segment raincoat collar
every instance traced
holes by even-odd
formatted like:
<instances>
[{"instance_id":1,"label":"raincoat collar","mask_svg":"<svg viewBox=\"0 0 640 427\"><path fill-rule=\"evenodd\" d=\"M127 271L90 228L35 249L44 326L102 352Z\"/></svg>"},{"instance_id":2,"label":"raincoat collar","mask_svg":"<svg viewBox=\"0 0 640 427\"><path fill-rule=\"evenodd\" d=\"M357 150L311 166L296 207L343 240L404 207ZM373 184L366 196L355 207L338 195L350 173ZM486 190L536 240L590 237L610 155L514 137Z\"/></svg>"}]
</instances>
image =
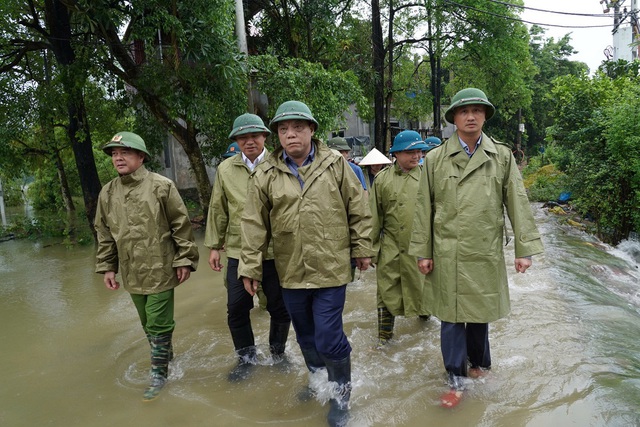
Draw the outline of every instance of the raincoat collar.
<instances>
[{"instance_id":1,"label":"raincoat collar","mask_svg":"<svg viewBox=\"0 0 640 427\"><path fill-rule=\"evenodd\" d=\"M122 184L127 185L132 185L130 184L136 185L146 178L149 172L142 164L137 170L130 174L124 175L120 177Z\"/></svg>"}]
</instances>

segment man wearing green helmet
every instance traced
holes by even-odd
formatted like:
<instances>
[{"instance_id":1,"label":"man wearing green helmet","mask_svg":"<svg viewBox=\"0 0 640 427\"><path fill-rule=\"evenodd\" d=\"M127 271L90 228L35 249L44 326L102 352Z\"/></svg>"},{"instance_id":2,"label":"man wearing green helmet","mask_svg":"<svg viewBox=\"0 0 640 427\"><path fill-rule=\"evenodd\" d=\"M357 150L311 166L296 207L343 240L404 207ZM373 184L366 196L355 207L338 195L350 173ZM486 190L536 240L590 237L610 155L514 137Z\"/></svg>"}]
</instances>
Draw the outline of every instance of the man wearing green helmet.
<instances>
[{"instance_id":1,"label":"man wearing green helmet","mask_svg":"<svg viewBox=\"0 0 640 427\"><path fill-rule=\"evenodd\" d=\"M236 118L229 136L239 148L240 155L235 155L218 165L209 207L204 244L210 249L209 264L214 271L220 272L222 268L220 250L226 250L228 267L226 271L227 295L227 319L235 350L238 356L238 363L227 378L232 382L236 382L247 378L257 361L257 352L250 317L250 311L253 307L253 296L246 291L243 283L238 276L238 266L241 247L240 222L246 199L247 188L250 175L255 168L268 154L265 145L266 139L271 133L258 115L246 113ZM280 285L273 258L272 246L268 245L262 264L263 273L262 288L267 301L266 307L271 317L269 337L269 345L273 363L280 363L283 359L290 326L290 319L282 298Z\"/></svg>"},{"instance_id":2,"label":"man wearing green helmet","mask_svg":"<svg viewBox=\"0 0 640 427\"><path fill-rule=\"evenodd\" d=\"M151 347L151 381L143 396L143 400L153 400L167 382L169 362L173 358L172 335L175 327L174 314L174 288L188 279L191 272L196 270L199 256L187 210L177 189L172 181L145 168L144 163L150 156L143 139L132 132L119 132L103 147L103 151L112 158L113 165L120 176L107 183L100 192L94 226L97 234L96 273L104 274L104 282L107 289L116 290L121 286L115 277L118 272L124 287L130 294Z\"/></svg>"},{"instance_id":3,"label":"man wearing green helmet","mask_svg":"<svg viewBox=\"0 0 640 427\"><path fill-rule=\"evenodd\" d=\"M429 316L429 312L424 310L422 301L424 278L416 268L415 258L408 253L415 208L415 201L422 169L419 165L422 150L425 146L419 133L411 130L401 131L395 138L390 153L397 159L393 165L383 170L376 176L371 190L372 232L373 247L377 254L376 276L377 280L378 348L384 346L393 337L394 321L396 316L419 316L426 320Z\"/></svg>"},{"instance_id":4,"label":"man wearing green helmet","mask_svg":"<svg viewBox=\"0 0 640 427\"><path fill-rule=\"evenodd\" d=\"M543 248L517 164L508 146L489 137L482 131L484 123L494 115L495 109L481 89L469 88L457 92L445 114L446 120L456 126L456 132L440 146L427 153L418 196L412 239L411 254L417 256L419 270L426 275L424 300L428 302L431 313L441 320L441 350L451 389L441 397L441 406L454 407L461 401L465 387L465 377L476 378L486 375L491 367L488 323L506 316L510 310L508 283L502 243L504 239L505 209L515 235L515 271L523 274L532 264L531 256L542 252Z\"/></svg>"},{"instance_id":5,"label":"man wearing green helmet","mask_svg":"<svg viewBox=\"0 0 640 427\"><path fill-rule=\"evenodd\" d=\"M253 294L263 277L262 262L267 245L272 238L276 266L281 282L283 297L291 318L299 345L306 364L311 374L326 368L329 382L337 383L336 392L330 400L330 409L327 419L330 426L344 426L349 418L348 407L351 390L351 347L343 330L342 314L346 296L346 284L351 281L350 259L354 257L359 270L367 270L372 253L370 236L371 218L367 200L355 175L341 156L314 137L318 124L305 104L298 101L287 101L280 105L270 124L271 130L279 136L280 145L255 171L250 182L241 224L242 246L239 275L243 277L245 288Z\"/></svg>"}]
</instances>

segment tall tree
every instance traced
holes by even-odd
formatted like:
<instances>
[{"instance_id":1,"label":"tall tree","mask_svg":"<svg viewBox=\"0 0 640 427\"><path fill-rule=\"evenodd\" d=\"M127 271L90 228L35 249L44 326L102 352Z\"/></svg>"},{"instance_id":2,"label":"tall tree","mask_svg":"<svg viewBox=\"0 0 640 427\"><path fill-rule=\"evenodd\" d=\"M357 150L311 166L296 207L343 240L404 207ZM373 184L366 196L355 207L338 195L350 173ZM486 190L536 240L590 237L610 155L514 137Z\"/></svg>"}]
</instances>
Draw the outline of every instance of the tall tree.
<instances>
[{"instance_id":1,"label":"tall tree","mask_svg":"<svg viewBox=\"0 0 640 427\"><path fill-rule=\"evenodd\" d=\"M189 161L196 183L200 206L207 213L211 189L202 147L210 147L210 154L222 151L229 122L246 108L246 78L242 65L242 59L234 42L234 6L231 0L194 0L190 2L143 0L132 3L114 3L105 1L89 4L74 0L67 0L67 4L91 27L98 42L104 67L124 82L131 90L133 104L143 104L162 128L170 133L182 147Z\"/></svg>"},{"instance_id":2,"label":"tall tree","mask_svg":"<svg viewBox=\"0 0 640 427\"><path fill-rule=\"evenodd\" d=\"M545 37L545 30L538 26L533 25L530 30L530 51L536 72L530 84L532 92L532 104L523 110L526 132L530 148L541 147L544 143L546 132L546 128L552 125L555 119L549 107L551 100L551 92L554 80L559 76L570 75L579 76L587 72L586 64L570 60L569 57L575 52L570 43L570 35L568 34L557 40Z\"/></svg>"},{"instance_id":3,"label":"tall tree","mask_svg":"<svg viewBox=\"0 0 640 427\"><path fill-rule=\"evenodd\" d=\"M73 43L79 36L73 32L71 13L60 0L45 0L43 4L30 0L25 3L10 0L4 3L4 7L1 27L6 36L0 46L0 73L20 72L30 62L32 53L41 56L48 51L53 53L61 79L66 107L67 117L66 129L69 142L73 150L77 170L79 174L89 226L93 229L93 223L100 186L93 155L92 145L83 96L83 88L88 77L85 45Z\"/></svg>"},{"instance_id":4,"label":"tall tree","mask_svg":"<svg viewBox=\"0 0 640 427\"><path fill-rule=\"evenodd\" d=\"M631 70L625 75L619 75L612 79L600 71L594 77L566 75L556 79L549 105L556 122L548 128L547 138L549 142L560 148L560 154L556 160L558 167L568 175L572 193L573 205L583 215L591 217L597 223L599 236L605 241L615 244L628 237L630 232L640 228L640 156L636 148L640 142L640 79L636 71Z\"/></svg>"}]
</instances>

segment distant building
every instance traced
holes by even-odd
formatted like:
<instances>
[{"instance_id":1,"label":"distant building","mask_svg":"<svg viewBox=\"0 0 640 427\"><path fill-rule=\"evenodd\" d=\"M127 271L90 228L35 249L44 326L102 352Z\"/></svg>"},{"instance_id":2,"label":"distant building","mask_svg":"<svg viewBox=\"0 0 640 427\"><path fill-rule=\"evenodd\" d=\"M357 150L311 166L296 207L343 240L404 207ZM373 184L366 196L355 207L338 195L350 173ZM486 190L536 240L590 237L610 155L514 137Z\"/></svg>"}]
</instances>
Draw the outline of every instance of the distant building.
<instances>
[{"instance_id":1,"label":"distant building","mask_svg":"<svg viewBox=\"0 0 640 427\"><path fill-rule=\"evenodd\" d=\"M629 9L625 8L620 12L621 1L617 0L611 0L607 3L605 0L605 13L609 12L611 7L614 9L613 56L613 61L622 60L630 62L640 59L640 46L632 44L640 42L640 24L638 20L638 0L631 0L631 4Z\"/></svg>"}]
</instances>

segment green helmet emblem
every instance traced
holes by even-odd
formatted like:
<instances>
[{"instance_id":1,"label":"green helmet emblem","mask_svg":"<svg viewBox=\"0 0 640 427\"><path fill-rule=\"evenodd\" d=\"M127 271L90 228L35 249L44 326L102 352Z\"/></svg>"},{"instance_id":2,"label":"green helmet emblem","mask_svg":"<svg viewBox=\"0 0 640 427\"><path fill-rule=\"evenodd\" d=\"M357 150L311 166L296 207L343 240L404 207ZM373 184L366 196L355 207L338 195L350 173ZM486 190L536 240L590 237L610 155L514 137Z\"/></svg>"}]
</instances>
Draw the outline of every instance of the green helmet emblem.
<instances>
[{"instance_id":1,"label":"green helmet emblem","mask_svg":"<svg viewBox=\"0 0 640 427\"><path fill-rule=\"evenodd\" d=\"M229 135L230 139L234 140L237 136L250 133L262 133L271 134L270 130L265 126L261 118L255 114L245 113L236 118L233 124L233 129Z\"/></svg>"},{"instance_id":2,"label":"green helmet emblem","mask_svg":"<svg viewBox=\"0 0 640 427\"><path fill-rule=\"evenodd\" d=\"M279 106L274 117L269 124L270 129L275 132L277 128L277 123L282 121L291 120L304 120L315 124L315 128L317 129L319 125L317 121L316 121L307 105L299 101L286 101Z\"/></svg>"},{"instance_id":3,"label":"green helmet emblem","mask_svg":"<svg viewBox=\"0 0 640 427\"><path fill-rule=\"evenodd\" d=\"M454 124L454 117L455 109L462 106L469 105L478 104L486 106L486 120L489 120L495 114L495 108L488 100L487 96L482 90L475 88L467 88L462 90L461 90L454 95L452 99L451 104L445 113L445 119L450 123Z\"/></svg>"},{"instance_id":4,"label":"green helmet emblem","mask_svg":"<svg viewBox=\"0 0 640 427\"><path fill-rule=\"evenodd\" d=\"M134 149L143 152L145 155L145 161L150 160L151 156L146 147L144 140L137 134L130 132L123 131L116 134L112 138L102 149L107 155L111 155L112 148L122 148L124 147Z\"/></svg>"}]
</instances>

